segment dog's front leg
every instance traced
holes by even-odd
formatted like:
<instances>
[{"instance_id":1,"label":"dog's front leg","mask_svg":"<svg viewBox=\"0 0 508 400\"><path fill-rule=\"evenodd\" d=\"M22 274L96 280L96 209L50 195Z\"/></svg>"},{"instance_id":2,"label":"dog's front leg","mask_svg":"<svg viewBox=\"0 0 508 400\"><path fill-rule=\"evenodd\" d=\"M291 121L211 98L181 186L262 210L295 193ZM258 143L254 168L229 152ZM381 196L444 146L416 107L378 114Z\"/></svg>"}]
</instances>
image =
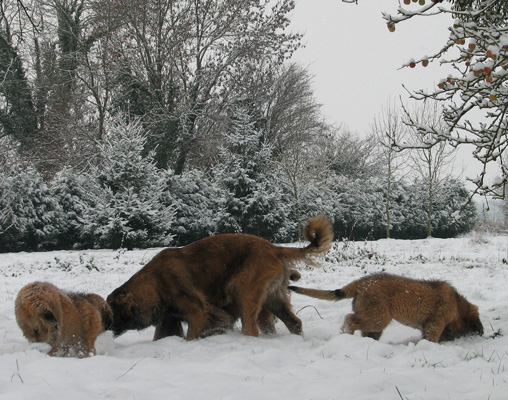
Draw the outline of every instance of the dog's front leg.
<instances>
[{"instance_id":1,"label":"dog's front leg","mask_svg":"<svg viewBox=\"0 0 508 400\"><path fill-rule=\"evenodd\" d=\"M181 320L177 319L170 315L164 315L159 323L156 327L153 339L155 341L163 338L169 336L176 336L183 337L184 335Z\"/></svg>"}]
</instances>

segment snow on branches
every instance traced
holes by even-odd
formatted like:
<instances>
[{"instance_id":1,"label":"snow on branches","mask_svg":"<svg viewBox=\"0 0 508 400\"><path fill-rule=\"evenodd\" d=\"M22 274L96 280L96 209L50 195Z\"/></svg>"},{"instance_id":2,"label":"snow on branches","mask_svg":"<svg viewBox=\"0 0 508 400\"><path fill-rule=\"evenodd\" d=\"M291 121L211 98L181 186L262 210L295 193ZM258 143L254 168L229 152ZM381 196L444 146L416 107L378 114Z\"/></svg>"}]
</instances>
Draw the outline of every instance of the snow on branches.
<instances>
[{"instance_id":1,"label":"snow on branches","mask_svg":"<svg viewBox=\"0 0 508 400\"><path fill-rule=\"evenodd\" d=\"M449 37L436 54L412 59L402 67L414 68L420 64L424 66L433 61L450 66L453 73L443 77L434 89L429 91L421 90L410 92L411 97L417 100L435 100L443 103L443 118L446 123L443 130L421 124L414 124L415 128L424 135L432 137L429 147L445 140L454 146L466 144L474 145L473 157L481 163L482 169L478 176L467 178L476 185L474 193L501 198L505 198L505 187L508 182L508 158L506 154L508 143L508 27L506 23L508 19L508 3L504 0L451 0L445 3L437 0L403 0L393 14L383 12L383 17L390 31L394 31L397 24L415 17L423 17L446 13L451 15L453 22L449 28Z\"/></svg>"}]
</instances>

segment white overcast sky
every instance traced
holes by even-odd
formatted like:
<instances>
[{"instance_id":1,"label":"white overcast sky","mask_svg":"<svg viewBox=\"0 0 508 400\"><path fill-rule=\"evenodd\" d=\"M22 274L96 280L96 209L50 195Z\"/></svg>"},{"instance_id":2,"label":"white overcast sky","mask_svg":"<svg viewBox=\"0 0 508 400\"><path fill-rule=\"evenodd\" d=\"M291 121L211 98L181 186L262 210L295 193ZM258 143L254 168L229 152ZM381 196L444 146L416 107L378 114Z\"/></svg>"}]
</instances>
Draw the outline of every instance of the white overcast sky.
<instances>
[{"instance_id":1,"label":"white overcast sky","mask_svg":"<svg viewBox=\"0 0 508 400\"><path fill-rule=\"evenodd\" d=\"M420 64L413 68L399 69L412 58L419 60L426 55L433 55L442 48L449 35L448 27L453 23L450 15L414 18L397 25L395 32L390 32L382 16L382 11L395 14L400 0L358 0L358 4L345 3L340 0L296 0L296 6L293 12L291 30L304 34L303 43L305 47L296 52L294 60L307 67L313 76L314 88L317 101L322 105L322 110L327 122L335 124L345 123L351 131L363 136L370 132L374 118L379 115L390 99L397 101L400 94L406 102L410 98L402 84L409 89L431 89L452 72L451 67L434 62L425 67ZM453 173L463 178L476 176L480 171L480 165L471 155L472 147L459 147ZM418 7L418 3L411 3L410 7Z\"/></svg>"},{"instance_id":2,"label":"white overcast sky","mask_svg":"<svg viewBox=\"0 0 508 400\"><path fill-rule=\"evenodd\" d=\"M449 74L441 66L431 64L425 68L420 65L413 69L398 69L412 58L419 59L425 55L431 55L441 48L447 38L451 17L443 16L417 18L398 24L395 32L389 32L381 14L382 11L394 13L399 5L399 0L358 0L358 4L350 4L337 0L296 0L296 6L293 12L291 30L304 34L303 42L305 46L295 54L294 60L308 67L314 78L314 87L317 101L323 106L322 110L329 123L346 123L352 131L362 134L368 131L375 115L379 114L390 98L402 94L407 98L406 91L402 88L402 84L414 89L429 89ZM419 3L412 3L411 7L417 8Z\"/></svg>"}]
</instances>

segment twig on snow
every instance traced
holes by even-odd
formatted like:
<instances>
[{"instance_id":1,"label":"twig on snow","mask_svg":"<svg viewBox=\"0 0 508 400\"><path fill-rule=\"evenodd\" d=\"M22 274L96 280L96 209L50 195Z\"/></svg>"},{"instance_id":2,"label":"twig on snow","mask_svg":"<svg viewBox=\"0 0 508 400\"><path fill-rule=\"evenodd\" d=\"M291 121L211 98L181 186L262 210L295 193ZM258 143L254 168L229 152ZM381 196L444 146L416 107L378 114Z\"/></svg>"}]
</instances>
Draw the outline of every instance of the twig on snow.
<instances>
[{"instance_id":1,"label":"twig on snow","mask_svg":"<svg viewBox=\"0 0 508 400\"><path fill-rule=\"evenodd\" d=\"M316 307L315 307L311 305L308 305L303 307L295 313L297 314L296 315L301 311L306 308L309 307L315 308L314 309L318 315L321 319L324 319L320 314Z\"/></svg>"},{"instance_id":2,"label":"twig on snow","mask_svg":"<svg viewBox=\"0 0 508 400\"><path fill-rule=\"evenodd\" d=\"M146 358L147 357L143 357L143 358L139 360L135 363L124 373L115 379L115 380L119 380L120 379L127 374L132 370L133 370L135 366Z\"/></svg>"}]
</instances>

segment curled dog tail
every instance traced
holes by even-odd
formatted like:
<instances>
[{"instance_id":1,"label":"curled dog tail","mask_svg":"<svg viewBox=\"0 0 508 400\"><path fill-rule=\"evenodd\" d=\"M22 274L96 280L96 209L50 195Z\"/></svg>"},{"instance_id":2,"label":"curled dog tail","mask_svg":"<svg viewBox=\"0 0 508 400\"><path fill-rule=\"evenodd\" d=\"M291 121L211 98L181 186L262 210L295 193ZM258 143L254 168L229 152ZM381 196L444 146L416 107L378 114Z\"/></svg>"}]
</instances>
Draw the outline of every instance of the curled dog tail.
<instances>
[{"instance_id":1,"label":"curled dog tail","mask_svg":"<svg viewBox=\"0 0 508 400\"><path fill-rule=\"evenodd\" d=\"M317 289L305 288L294 286L289 286L288 289L297 293L316 298L320 299L336 301L341 300L348 297L345 291L341 289L331 290L321 290Z\"/></svg>"},{"instance_id":2,"label":"curled dog tail","mask_svg":"<svg viewBox=\"0 0 508 400\"><path fill-rule=\"evenodd\" d=\"M318 255L330 250L333 239L333 230L331 224L324 215L321 214L313 218L308 219L303 232L305 239L311 243L301 250L305 254L314 254Z\"/></svg>"},{"instance_id":3,"label":"curled dog tail","mask_svg":"<svg viewBox=\"0 0 508 400\"><path fill-rule=\"evenodd\" d=\"M292 268L293 263L297 261L302 261L310 265L318 266L319 265L308 256L315 255L319 255L324 253L330 249L333 241L333 230L329 221L322 215L319 215L308 220L304 228L304 238L310 242L306 247L287 247L277 246L278 252L288 270Z\"/></svg>"}]
</instances>

